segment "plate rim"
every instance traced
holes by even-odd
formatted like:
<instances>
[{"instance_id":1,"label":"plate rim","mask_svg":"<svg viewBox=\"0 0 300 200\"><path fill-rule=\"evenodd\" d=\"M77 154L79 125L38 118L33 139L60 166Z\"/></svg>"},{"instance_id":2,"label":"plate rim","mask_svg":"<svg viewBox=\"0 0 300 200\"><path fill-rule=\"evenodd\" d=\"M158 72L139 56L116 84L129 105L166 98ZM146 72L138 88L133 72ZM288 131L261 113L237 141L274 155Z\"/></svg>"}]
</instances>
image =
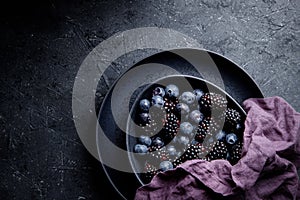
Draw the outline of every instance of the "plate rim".
<instances>
[{"instance_id":1,"label":"plate rim","mask_svg":"<svg viewBox=\"0 0 300 200\"><path fill-rule=\"evenodd\" d=\"M98 114L97 119L98 120L99 120L100 114L103 110L104 108L104 103L115 86L117 82L121 79L122 76L130 70L135 67L144 60L150 57L166 52L178 51L183 50L195 50L209 53L214 54L222 58L223 59L227 60L231 63L236 67L241 70L244 75L254 84L257 91L261 97L265 96L261 89L254 79L250 75L248 72L235 62L221 54L214 51L203 48L189 47L180 47L178 48L172 48L159 51L154 53L139 60L133 64L126 70L121 74L118 77L113 83L108 90L105 95L101 103ZM127 200L127 199L119 190L114 183L114 182L111 178L108 172L107 166L102 162L100 161L102 160L101 155L100 149L99 147L98 126L97 126L96 131L96 142L98 157L99 157L101 166L109 181L113 187L117 192L123 199ZM97 125L100 122L97 121ZM240 105L239 102L238 105Z\"/></svg>"},{"instance_id":2,"label":"plate rim","mask_svg":"<svg viewBox=\"0 0 300 200\"><path fill-rule=\"evenodd\" d=\"M154 56L157 54L159 54L165 52L172 52L178 50L195 50L202 51L217 55L218 56L222 57L222 58L227 60L232 63L240 69L243 73L247 75L259 90L262 96L265 96L263 92L260 88L259 86L254 79L247 71L234 61L231 59L217 52L203 48L189 47L184 47L180 48L177 48L165 50L159 52L145 58L141 60L141 61L149 57ZM131 67L133 67L140 62L140 61L138 62ZM130 66L129 70L131 68Z\"/></svg>"}]
</instances>

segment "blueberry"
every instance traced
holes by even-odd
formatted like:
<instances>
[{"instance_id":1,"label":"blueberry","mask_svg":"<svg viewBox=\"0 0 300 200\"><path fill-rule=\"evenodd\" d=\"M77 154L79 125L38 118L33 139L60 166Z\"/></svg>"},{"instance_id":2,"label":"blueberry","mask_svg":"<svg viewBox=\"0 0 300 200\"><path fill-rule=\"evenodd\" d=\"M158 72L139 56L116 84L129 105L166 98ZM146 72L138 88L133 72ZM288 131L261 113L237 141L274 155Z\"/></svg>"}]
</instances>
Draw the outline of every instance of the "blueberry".
<instances>
[{"instance_id":1,"label":"blueberry","mask_svg":"<svg viewBox=\"0 0 300 200\"><path fill-rule=\"evenodd\" d=\"M141 110L143 110L145 112L149 111L151 105L150 104L149 100L145 99L143 99L140 101L140 105L139 103Z\"/></svg>"},{"instance_id":2,"label":"blueberry","mask_svg":"<svg viewBox=\"0 0 300 200\"><path fill-rule=\"evenodd\" d=\"M203 120L203 116L204 117L202 113L198 110L195 110L191 112L189 116L190 118L193 122L198 123Z\"/></svg>"},{"instance_id":3,"label":"blueberry","mask_svg":"<svg viewBox=\"0 0 300 200\"><path fill-rule=\"evenodd\" d=\"M218 141L223 141L225 139L226 135L227 134L223 131L219 131L215 136Z\"/></svg>"},{"instance_id":4,"label":"blueberry","mask_svg":"<svg viewBox=\"0 0 300 200\"><path fill-rule=\"evenodd\" d=\"M173 138L171 142L175 144L177 143L178 137L177 136L173 137Z\"/></svg>"},{"instance_id":5,"label":"blueberry","mask_svg":"<svg viewBox=\"0 0 300 200\"><path fill-rule=\"evenodd\" d=\"M141 120L143 124L149 123L150 121L150 117L149 113L142 113L139 115Z\"/></svg>"},{"instance_id":6,"label":"blueberry","mask_svg":"<svg viewBox=\"0 0 300 200\"><path fill-rule=\"evenodd\" d=\"M192 145L199 145L200 144L197 140L193 139L191 142Z\"/></svg>"},{"instance_id":7,"label":"blueberry","mask_svg":"<svg viewBox=\"0 0 300 200\"><path fill-rule=\"evenodd\" d=\"M226 160L231 160L231 157L229 151L228 153L227 151Z\"/></svg>"},{"instance_id":8,"label":"blueberry","mask_svg":"<svg viewBox=\"0 0 300 200\"><path fill-rule=\"evenodd\" d=\"M238 139L236 135L237 134L231 133L226 136L226 141L227 143L232 145L236 143Z\"/></svg>"},{"instance_id":9,"label":"blueberry","mask_svg":"<svg viewBox=\"0 0 300 200\"><path fill-rule=\"evenodd\" d=\"M168 147L167 145L167 152L170 154L168 155L175 156L177 155L176 149L173 145L169 145Z\"/></svg>"},{"instance_id":10,"label":"blueberry","mask_svg":"<svg viewBox=\"0 0 300 200\"><path fill-rule=\"evenodd\" d=\"M164 171L163 172L168 170L173 169L173 164L169 161L162 161L159 165L160 170Z\"/></svg>"},{"instance_id":11,"label":"blueberry","mask_svg":"<svg viewBox=\"0 0 300 200\"><path fill-rule=\"evenodd\" d=\"M189 138L185 136L178 136L177 141L179 143L185 145L189 144Z\"/></svg>"},{"instance_id":12,"label":"blueberry","mask_svg":"<svg viewBox=\"0 0 300 200\"><path fill-rule=\"evenodd\" d=\"M180 95L180 100L185 103L190 104L192 104L195 100L196 96L191 92L183 92L181 96Z\"/></svg>"},{"instance_id":13,"label":"blueberry","mask_svg":"<svg viewBox=\"0 0 300 200\"><path fill-rule=\"evenodd\" d=\"M189 106L187 104L183 103L178 103L176 106L177 111L183 115L188 114L190 111Z\"/></svg>"},{"instance_id":14,"label":"blueberry","mask_svg":"<svg viewBox=\"0 0 300 200\"><path fill-rule=\"evenodd\" d=\"M152 98L152 105L159 108L162 107L163 107L164 103L164 101L162 97L158 95L154 96Z\"/></svg>"},{"instance_id":15,"label":"blueberry","mask_svg":"<svg viewBox=\"0 0 300 200\"><path fill-rule=\"evenodd\" d=\"M160 96L164 97L165 95L165 90L161 87L156 87L153 91L153 96L159 95Z\"/></svg>"},{"instance_id":16,"label":"blueberry","mask_svg":"<svg viewBox=\"0 0 300 200\"><path fill-rule=\"evenodd\" d=\"M189 135L190 134L193 132L193 128L194 128L191 123L187 122L184 122L180 124L180 131L185 134Z\"/></svg>"},{"instance_id":17,"label":"blueberry","mask_svg":"<svg viewBox=\"0 0 300 200\"><path fill-rule=\"evenodd\" d=\"M148 147L145 145L140 144L136 144L134 147L134 150L135 152L140 154L141 155L145 155L148 151Z\"/></svg>"},{"instance_id":18,"label":"blueberry","mask_svg":"<svg viewBox=\"0 0 300 200\"><path fill-rule=\"evenodd\" d=\"M149 147L151 145L152 141L150 137L149 136L145 136L143 135L139 137L139 141L140 143Z\"/></svg>"},{"instance_id":19,"label":"blueberry","mask_svg":"<svg viewBox=\"0 0 300 200\"><path fill-rule=\"evenodd\" d=\"M181 151L177 151L177 157L180 157L183 153Z\"/></svg>"},{"instance_id":20,"label":"blueberry","mask_svg":"<svg viewBox=\"0 0 300 200\"><path fill-rule=\"evenodd\" d=\"M179 90L177 86L172 84L171 84L167 86L166 87L165 91L167 96L172 97L178 97L179 93Z\"/></svg>"},{"instance_id":21,"label":"blueberry","mask_svg":"<svg viewBox=\"0 0 300 200\"><path fill-rule=\"evenodd\" d=\"M195 89L193 92L197 101L199 101L201 97L204 93L203 91L199 89Z\"/></svg>"},{"instance_id":22,"label":"blueberry","mask_svg":"<svg viewBox=\"0 0 300 200\"><path fill-rule=\"evenodd\" d=\"M242 129L242 125L238 123L237 125L236 123L236 130L238 130Z\"/></svg>"},{"instance_id":23,"label":"blueberry","mask_svg":"<svg viewBox=\"0 0 300 200\"><path fill-rule=\"evenodd\" d=\"M164 143L160 137L156 137L152 142L152 144L158 147L160 147L164 146Z\"/></svg>"},{"instance_id":24,"label":"blueberry","mask_svg":"<svg viewBox=\"0 0 300 200\"><path fill-rule=\"evenodd\" d=\"M210 144L212 144L214 141L213 137L211 137L206 141Z\"/></svg>"}]
</instances>

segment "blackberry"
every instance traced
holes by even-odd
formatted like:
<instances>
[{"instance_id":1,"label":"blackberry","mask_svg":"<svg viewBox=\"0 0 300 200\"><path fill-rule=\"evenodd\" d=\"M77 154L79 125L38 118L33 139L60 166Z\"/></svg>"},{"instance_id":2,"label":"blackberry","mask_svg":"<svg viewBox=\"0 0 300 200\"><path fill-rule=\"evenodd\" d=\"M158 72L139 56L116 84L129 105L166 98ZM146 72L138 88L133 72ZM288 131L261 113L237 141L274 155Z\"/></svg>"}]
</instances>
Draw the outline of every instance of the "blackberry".
<instances>
[{"instance_id":1,"label":"blackberry","mask_svg":"<svg viewBox=\"0 0 300 200\"><path fill-rule=\"evenodd\" d=\"M199 103L201 111L207 113L207 112L211 112L212 108L215 110L221 111L226 109L228 103L226 99L223 95L215 93L206 93L200 97Z\"/></svg>"},{"instance_id":2,"label":"blackberry","mask_svg":"<svg viewBox=\"0 0 300 200\"><path fill-rule=\"evenodd\" d=\"M233 165L237 163L240 160L242 151L243 144L240 140L239 142L236 142L238 143L234 145L231 150L231 164L233 164Z\"/></svg>"},{"instance_id":3,"label":"blackberry","mask_svg":"<svg viewBox=\"0 0 300 200\"><path fill-rule=\"evenodd\" d=\"M230 128L235 129L236 129L237 125L241 123L242 122L242 118L239 112L234 109L230 108L227 108L225 114L225 125Z\"/></svg>"},{"instance_id":4,"label":"blackberry","mask_svg":"<svg viewBox=\"0 0 300 200\"><path fill-rule=\"evenodd\" d=\"M211 161L209 157L204 157L200 159L207 161Z\"/></svg>"},{"instance_id":5,"label":"blackberry","mask_svg":"<svg viewBox=\"0 0 300 200\"><path fill-rule=\"evenodd\" d=\"M202 145L196 144L198 145L189 145L185 152L178 158L172 163L174 164L172 165L177 166L188 160L196 159L200 158L200 157L203 153L204 149Z\"/></svg>"},{"instance_id":6,"label":"blackberry","mask_svg":"<svg viewBox=\"0 0 300 200\"><path fill-rule=\"evenodd\" d=\"M173 138L177 135L178 129L179 129L180 121L176 116L176 115L172 113L168 113L166 117L166 119L164 123L164 129L163 127L164 133L164 137L165 137L169 140Z\"/></svg>"},{"instance_id":7,"label":"blackberry","mask_svg":"<svg viewBox=\"0 0 300 200\"><path fill-rule=\"evenodd\" d=\"M176 167L186 161L183 157L181 157L177 158L174 162L173 160L173 163L172 163L174 167Z\"/></svg>"},{"instance_id":8,"label":"blackberry","mask_svg":"<svg viewBox=\"0 0 300 200\"><path fill-rule=\"evenodd\" d=\"M159 125L156 121L155 119L150 119L150 121L144 126L142 128L144 131L146 133L152 136L152 135L156 135L159 131Z\"/></svg>"},{"instance_id":9,"label":"blackberry","mask_svg":"<svg viewBox=\"0 0 300 200\"><path fill-rule=\"evenodd\" d=\"M160 119L160 121L165 118L166 113L163 107L160 108L152 106L149 110L149 113L151 117L151 119L155 119L159 121Z\"/></svg>"},{"instance_id":10,"label":"blackberry","mask_svg":"<svg viewBox=\"0 0 300 200\"><path fill-rule=\"evenodd\" d=\"M145 173L143 174L145 179L146 179L147 182L150 182L155 175L159 172L157 168L153 165L147 162L145 164L144 171L145 169Z\"/></svg>"},{"instance_id":11,"label":"blackberry","mask_svg":"<svg viewBox=\"0 0 300 200\"><path fill-rule=\"evenodd\" d=\"M186 158L188 160L196 159L199 158L199 153L200 155L202 148L201 150L202 145L189 145L188 147L182 156Z\"/></svg>"},{"instance_id":12,"label":"blackberry","mask_svg":"<svg viewBox=\"0 0 300 200\"><path fill-rule=\"evenodd\" d=\"M176 107L179 102L177 98L173 99L175 100L171 100L168 98L164 98L164 103L165 101L164 106L164 108L167 114L168 113L172 113L176 112L177 108L176 110Z\"/></svg>"},{"instance_id":13,"label":"blackberry","mask_svg":"<svg viewBox=\"0 0 300 200\"><path fill-rule=\"evenodd\" d=\"M203 142L206 137L206 136L211 137L216 134L219 130L219 125L213 117L207 117L203 119L198 126L197 132L196 132L195 136L195 140L196 140L201 143L203 143Z\"/></svg>"},{"instance_id":14,"label":"blackberry","mask_svg":"<svg viewBox=\"0 0 300 200\"><path fill-rule=\"evenodd\" d=\"M204 158L209 152L209 150L213 147L208 146L200 145L198 146L202 149L201 150L198 155L199 155L199 158Z\"/></svg>"},{"instance_id":15,"label":"blackberry","mask_svg":"<svg viewBox=\"0 0 300 200\"><path fill-rule=\"evenodd\" d=\"M200 142L201 144L203 142L206 136L206 132L201 131L200 132L198 128L196 135L195 133L195 137L194 137L196 141Z\"/></svg>"},{"instance_id":16,"label":"blackberry","mask_svg":"<svg viewBox=\"0 0 300 200\"><path fill-rule=\"evenodd\" d=\"M211 161L209 160L222 159L226 159L228 150L227 149L227 148L225 143L221 141L217 141L214 146L212 150L212 151L209 152L206 156L206 160Z\"/></svg>"},{"instance_id":17,"label":"blackberry","mask_svg":"<svg viewBox=\"0 0 300 200\"><path fill-rule=\"evenodd\" d=\"M167 152L165 147L159 149L156 149L154 152L152 148L151 151L153 152L150 152L150 156L152 156L152 157L161 161L168 161L170 160L169 153Z\"/></svg>"}]
</instances>

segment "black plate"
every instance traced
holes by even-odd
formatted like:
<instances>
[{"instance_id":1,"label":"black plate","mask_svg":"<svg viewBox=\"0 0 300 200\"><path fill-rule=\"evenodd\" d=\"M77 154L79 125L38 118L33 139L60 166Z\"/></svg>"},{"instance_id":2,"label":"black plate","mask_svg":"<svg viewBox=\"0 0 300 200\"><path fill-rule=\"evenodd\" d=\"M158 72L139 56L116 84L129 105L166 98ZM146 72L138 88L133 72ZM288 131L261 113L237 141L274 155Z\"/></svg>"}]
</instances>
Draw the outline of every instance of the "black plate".
<instances>
[{"instance_id":1,"label":"black plate","mask_svg":"<svg viewBox=\"0 0 300 200\"><path fill-rule=\"evenodd\" d=\"M246 113L240 105L228 94L226 92L215 85L205 80L193 76L181 75L171 75L158 80L144 88L135 100L134 102L128 119L126 133L131 133L126 135L128 156L133 170L141 184L147 184L150 180L145 178L144 167L145 162L152 160L152 164L158 169L160 160L154 159L150 154L142 155L134 152L134 146L140 143L138 140L139 136L143 135L147 135L154 139L158 137L163 138L166 134L163 129L162 123L155 135L151 135L145 132L143 128L144 126L139 124L140 118L139 114L144 112L139 107L139 102L143 99L148 99L151 103L151 99L153 95L153 91L156 87L160 87L164 88L168 85L173 84L179 87L179 95L186 91L192 91L196 89L199 89L205 93L212 93L219 94L227 100L227 107L238 111L241 117L241 120L243 123L246 117ZM218 123L220 132L222 130L228 133L235 133L241 142L243 136L243 130L242 126L238 131L234 128L229 130L224 125L224 119L221 119ZM216 110L212 113L210 112L203 115L216 118L223 118L223 115L219 114L224 112L226 108L222 110ZM180 122L189 122L195 126L198 124L183 116L181 116L176 110L172 112L178 117ZM187 145L179 145L168 138L168 143L163 146L173 145L177 146L187 147ZM196 99L194 104L190 105L190 108L195 107L190 111L199 109ZM166 118L165 117L167 113L163 112L161 118ZM178 135L185 136L186 135L178 132L177 136ZM191 143L193 137L191 136L189 143ZM156 113L161 111L160 109L156 110ZM216 141L215 136L213 136L214 140ZM227 147L231 148L232 144ZM155 109L156 107L151 107ZM161 119L156 120L161 121Z\"/></svg>"},{"instance_id":2,"label":"black plate","mask_svg":"<svg viewBox=\"0 0 300 200\"><path fill-rule=\"evenodd\" d=\"M173 49L175 50L165 51L153 55L141 61L133 66L118 79L106 95L105 99L103 100L99 114L99 124L106 137L115 145L121 149L127 151L126 142L126 134L124 128L120 129L114 119L112 108L112 97L117 85L121 83L124 88L129 88L135 84L135 79L142 76L147 78L152 81L171 75L189 75L205 79L223 89L234 99L241 105L243 101L249 98L262 98L263 94L252 78L243 70L233 62L220 55L209 51L197 49ZM112 184L124 199L133 199L137 188L141 185L135 174L116 170L103 164L103 168ZM99 135L99 129L97 129L97 143L99 155L103 163L107 163L105 159L113 158L117 162L129 169L131 165L127 154L119 154L109 145L104 145L100 142ZM122 95L118 97L120 110L118 114L121 119L122 126L126 126L128 115L134 100L141 90L141 88L135 88L135 92L131 97L132 101L126 105L122 104L123 99ZM147 70L139 70L141 65L147 68L143 69L154 69L155 72L151 71L147 74ZM156 70L156 67L162 65L169 67L165 70ZM106 154L110 154L109 158L107 158ZM121 109L125 106L127 109ZM146 85L140 85L144 87ZM122 80L125 76L126 78Z\"/></svg>"}]
</instances>

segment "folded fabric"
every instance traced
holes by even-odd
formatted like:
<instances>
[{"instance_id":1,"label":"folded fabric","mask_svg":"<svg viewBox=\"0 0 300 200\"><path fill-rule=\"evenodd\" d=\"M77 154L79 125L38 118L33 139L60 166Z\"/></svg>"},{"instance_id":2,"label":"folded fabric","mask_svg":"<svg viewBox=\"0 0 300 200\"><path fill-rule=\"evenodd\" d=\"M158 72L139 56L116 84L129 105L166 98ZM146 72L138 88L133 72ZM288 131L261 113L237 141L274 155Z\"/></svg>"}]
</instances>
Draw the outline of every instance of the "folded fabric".
<instances>
[{"instance_id":1,"label":"folded fabric","mask_svg":"<svg viewBox=\"0 0 300 200\"><path fill-rule=\"evenodd\" d=\"M199 199L203 200L210 199L250 200L267 199L278 200L295 199L300 198L300 192L299 179L297 173L297 169L300 165L300 113L297 113L286 101L279 97L271 97L273 98L253 99L249 99L244 102L244 108L248 114L245 122L244 143L242 157L237 164L233 166L226 160L216 160L209 162L202 160L194 160L188 161L180 165L175 169L159 173L154 177L150 183L141 187L137 190L135 200L146 199Z\"/></svg>"}]
</instances>

